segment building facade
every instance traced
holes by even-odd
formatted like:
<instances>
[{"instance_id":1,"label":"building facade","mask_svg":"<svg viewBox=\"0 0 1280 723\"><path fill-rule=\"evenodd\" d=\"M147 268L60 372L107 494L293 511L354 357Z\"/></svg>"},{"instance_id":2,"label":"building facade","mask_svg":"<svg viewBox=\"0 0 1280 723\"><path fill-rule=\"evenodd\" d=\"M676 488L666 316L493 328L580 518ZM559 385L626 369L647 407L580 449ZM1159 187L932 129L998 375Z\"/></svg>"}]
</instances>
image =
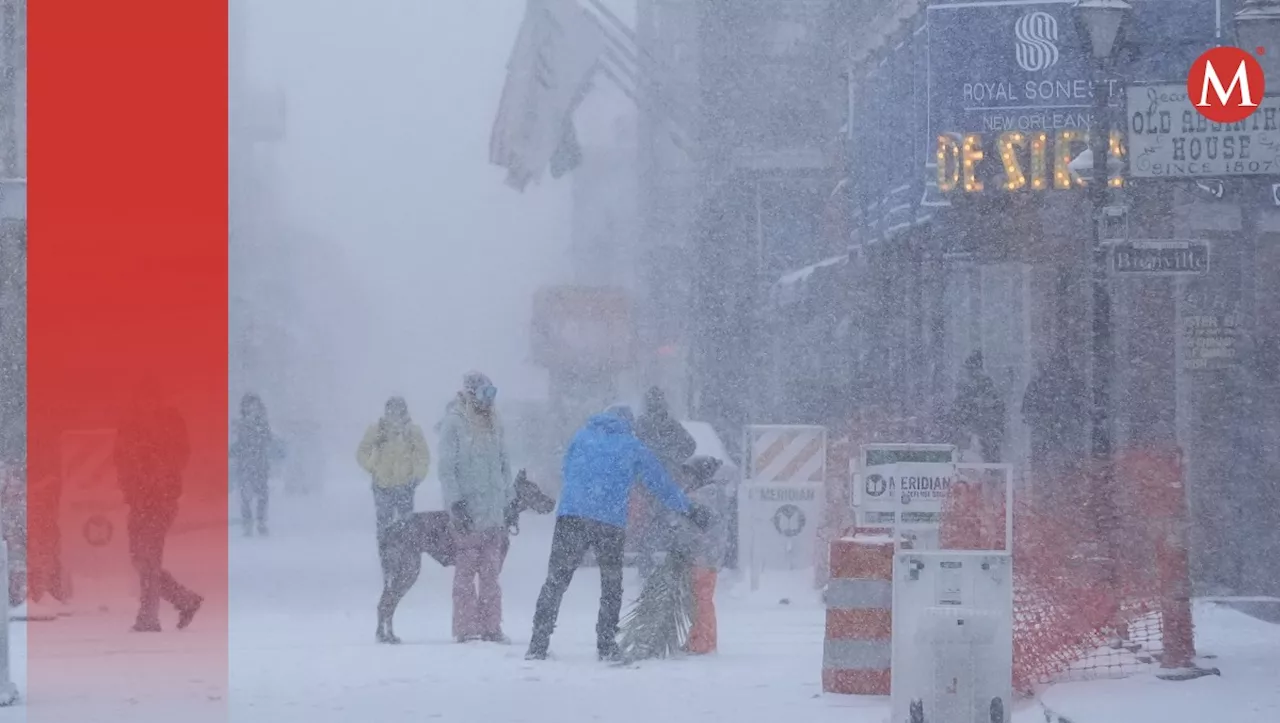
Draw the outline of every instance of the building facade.
<instances>
[{"instance_id":1,"label":"building facade","mask_svg":"<svg viewBox=\"0 0 1280 723\"><path fill-rule=\"evenodd\" d=\"M25 465L26 429L26 251L27 247L26 180L27 132L26 0L3 0L0 4L0 463L11 469L23 470Z\"/></svg>"},{"instance_id":2,"label":"building facade","mask_svg":"<svg viewBox=\"0 0 1280 723\"><path fill-rule=\"evenodd\" d=\"M1119 450L1181 447L1187 469L1190 505L1196 521L1197 581L1205 588L1276 591L1280 570L1257 554L1259 539L1274 535L1280 479L1277 457L1277 292L1267 281L1280 269L1280 209L1273 198L1276 175L1159 175L1149 141L1130 159L1131 140L1138 143L1145 96L1164 84L1183 85L1192 60L1211 46L1233 42L1233 2L1132 0L1110 71L1096 76L1089 62L1089 47L1068 0L993 2L848 0L828 7L844 82L838 105L846 108L843 156L849 201L846 253L828 257L815 247L792 272L775 278L765 313L768 330L745 354L772 378L765 384L731 383L754 394L773 421L876 420L904 438L972 444L977 437L999 436L999 444L974 453L1014 464L1024 489L1049 496L1089 454L1089 393L1094 209L1089 169L1080 163L1092 133L1110 127L1104 236L1119 241L1195 242L1210 247L1208 267L1193 275L1112 274L1107 284L1114 345L1110 392L1114 443ZM1004 412L975 436L974 424L955 415L977 362ZM1246 134L1259 147L1273 147L1279 119L1266 102ZM1194 120L1168 139L1175 146L1197 131ZM752 339L744 328L721 324L735 340ZM741 227L728 235L750 237Z\"/></svg>"},{"instance_id":3,"label":"building facade","mask_svg":"<svg viewBox=\"0 0 1280 723\"><path fill-rule=\"evenodd\" d=\"M822 202L833 184L832 121L837 75L832 73L831 37L822 30L830 0L776 0L748 3L725 3L700 0L650 0L639 13L641 37L651 49L668 108L673 105L688 119L689 145L673 148L667 134L649 125L642 135L651 144L642 160L642 212L657 315L656 328L680 350L688 390L687 401L691 416L714 424L723 438L737 441L741 424L768 416L751 387L763 384L757 347L767 339L759 310L770 279L806 260L817 249Z\"/></svg>"}]
</instances>

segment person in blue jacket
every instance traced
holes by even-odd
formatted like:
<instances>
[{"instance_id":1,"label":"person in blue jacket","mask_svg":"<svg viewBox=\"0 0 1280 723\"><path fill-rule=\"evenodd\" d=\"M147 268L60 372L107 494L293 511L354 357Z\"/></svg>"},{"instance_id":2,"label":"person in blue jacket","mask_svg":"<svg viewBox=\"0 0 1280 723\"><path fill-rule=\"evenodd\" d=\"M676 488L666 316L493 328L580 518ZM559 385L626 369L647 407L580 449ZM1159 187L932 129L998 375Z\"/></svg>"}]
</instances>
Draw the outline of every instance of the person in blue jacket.
<instances>
[{"instance_id":1,"label":"person in blue jacket","mask_svg":"<svg viewBox=\"0 0 1280 723\"><path fill-rule=\"evenodd\" d=\"M601 576L601 598L596 631L598 655L601 660L617 660L619 653L616 639L622 602L623 562L628 505L632 486L640 480L665 507L684 514L700 528L706 528L711 518L707 510L689 502L681 488L671 478L660 461L633 433L633 417L628 407L616 406L590 418L575 435L563 460L561 492L546 581L538 598L527 659L545 659L563 596L588 549L595 553Z\"/></svg>"}]
</instances>

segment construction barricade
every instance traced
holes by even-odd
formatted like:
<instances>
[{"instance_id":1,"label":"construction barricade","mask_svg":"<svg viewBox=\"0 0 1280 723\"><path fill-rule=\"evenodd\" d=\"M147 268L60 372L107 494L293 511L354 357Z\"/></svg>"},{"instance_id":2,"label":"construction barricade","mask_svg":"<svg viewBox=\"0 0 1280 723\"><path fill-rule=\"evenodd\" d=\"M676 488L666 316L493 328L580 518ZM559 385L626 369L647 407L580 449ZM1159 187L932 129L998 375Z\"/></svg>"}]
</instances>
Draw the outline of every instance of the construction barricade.
<instances>
[{"instance_id":1,"label":"construction barricade","mask_svg":"<svg viewBox=\"0 0 1280 723\"><path fill-rule=\"evenodd\" d=\"M830 547L830 576L824 596L827 609L822 678L824 692L845 694L889 695L891 666L893 539L887 536L857 535L833 541Z\"/></svg>"}]
</instances>

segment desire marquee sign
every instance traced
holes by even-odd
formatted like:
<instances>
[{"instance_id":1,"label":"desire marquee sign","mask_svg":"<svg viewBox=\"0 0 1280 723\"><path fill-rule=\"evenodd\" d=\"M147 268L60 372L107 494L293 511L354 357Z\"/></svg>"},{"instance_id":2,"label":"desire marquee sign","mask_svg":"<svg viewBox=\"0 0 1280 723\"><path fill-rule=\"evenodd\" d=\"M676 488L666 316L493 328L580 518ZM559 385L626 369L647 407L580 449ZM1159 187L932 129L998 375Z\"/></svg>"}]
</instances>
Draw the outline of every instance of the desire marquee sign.
<instances>
[{"instance_id":1,"label":"desire marquee sign","mask_svg":"<svg viewBox=\"0 0 1280 723\"><path fill-rule=\"evenodd\" d=\"M991 189L1013 192L1025 191L1069 190L1085 186L1087 181L1069 169L1069 165L1077 156L1089 148L1091 134L1085 129L1061 128L1053 131L1040 130L1034 131L1007 130L996 133L942 133L936 139L936 180L939 190L944 193L960 190L970 193L979 193ZM1109 146L1109 160L1121 160L1125 152L1122 134L1118 131L1111 134ZM1123 178L1116 172L1108 179L1111 187L1123 185Z\"/></svg>"},{"instance_id":2,"label":"desire marquee sign","mask_svg":"<svg viewBox=\"0 0 1280 723\"><path fill-rule=\"evenodd\" d=\"M1089 147L1089 129L1095 127L1095 90L1117 100L1124 89L1118 80L1094 86L1085 48L1088 41L1076 23L1072 3L1064 0L1033 2L962 2L958 0L941 0L928 4L928 136L934 141L933 153L924 159L942 192L1032 192L1063 191L1083 187L1087 180L1071 172L1068 165ZM1122 134L1111 135L1110 156L1124 157ZM1121 186L1121 178L1112 177L1109 183Z\"/></svg>"}]
</instances>

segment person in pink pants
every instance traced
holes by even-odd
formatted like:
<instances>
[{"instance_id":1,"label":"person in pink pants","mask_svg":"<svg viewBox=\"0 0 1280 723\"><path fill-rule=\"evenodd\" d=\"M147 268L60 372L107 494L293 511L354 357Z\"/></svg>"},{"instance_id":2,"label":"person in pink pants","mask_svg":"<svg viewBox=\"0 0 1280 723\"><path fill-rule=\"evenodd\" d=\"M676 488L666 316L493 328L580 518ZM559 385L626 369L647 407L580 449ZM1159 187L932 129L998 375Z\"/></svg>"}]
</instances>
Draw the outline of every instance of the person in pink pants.
<instances>
[{"instance_id":1,"label":"person in pink pants","mask_svg":"<svg viewBox=\"0 0 1280 723\"><path fill-rule=\"evenodd\" d=\"M451 513L457 546L453 592L453 635L458 642L477 640L508 643L501 627L501 591L499 581L510 516L516 497L515 486L507 456L502 426L494 407L497 390L485 375L473 371L464 377L463 389L449 405L440 427L440 475L443 501Z\"/></svg>"},{"instance_id":2,"label":"person in pink pants","mask_svg":"<svg viewBox=\"0 0 1280 723\"><path fill-rule=\"evenodd\" d=\"M478 639L494 642L506 642L501 626L502 618L502 593L498 578L501 568L503 543L507 535L506 529L485 529L457 535L457 549L453 587L453 636L460 642Z\"/></svg>"}]
</instances>

